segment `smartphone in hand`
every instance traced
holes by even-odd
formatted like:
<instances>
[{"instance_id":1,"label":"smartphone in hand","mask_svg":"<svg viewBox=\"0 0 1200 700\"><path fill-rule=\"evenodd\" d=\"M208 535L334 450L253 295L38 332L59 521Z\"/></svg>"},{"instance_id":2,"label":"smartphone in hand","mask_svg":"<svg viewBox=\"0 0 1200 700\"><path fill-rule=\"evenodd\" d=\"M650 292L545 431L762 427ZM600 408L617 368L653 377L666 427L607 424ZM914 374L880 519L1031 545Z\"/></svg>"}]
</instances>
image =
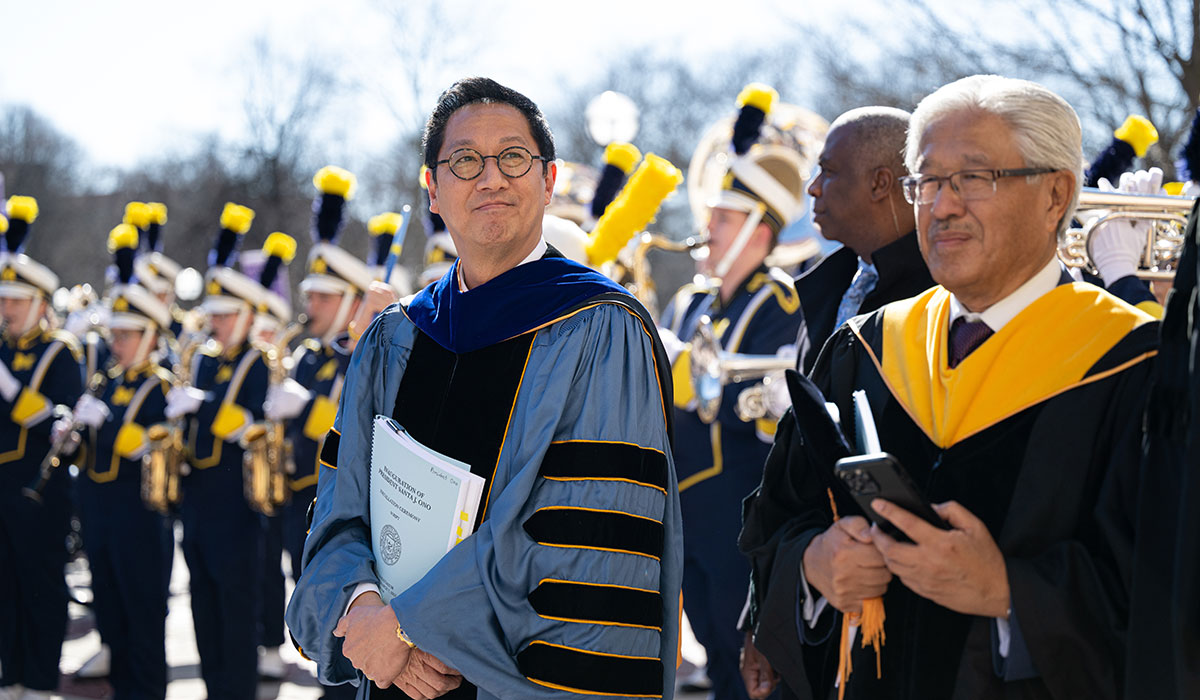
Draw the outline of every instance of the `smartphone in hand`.
<instances>
[{"instance_id":1,"label":"smartphone in hand","mask_svg":"<svg viewBox=\"0 0 1200 700\"><path fill-rule=\"evenodd\" d=\"M876 498L887 500L912 513L938 528L947 530L951 527L938 515L894 456L882 451L839 459L835 466L835 473L841 480L865 514L885 532L899 541L910 541L906 535L873 510L870 504Z\"/></svg>"}]
</instances>

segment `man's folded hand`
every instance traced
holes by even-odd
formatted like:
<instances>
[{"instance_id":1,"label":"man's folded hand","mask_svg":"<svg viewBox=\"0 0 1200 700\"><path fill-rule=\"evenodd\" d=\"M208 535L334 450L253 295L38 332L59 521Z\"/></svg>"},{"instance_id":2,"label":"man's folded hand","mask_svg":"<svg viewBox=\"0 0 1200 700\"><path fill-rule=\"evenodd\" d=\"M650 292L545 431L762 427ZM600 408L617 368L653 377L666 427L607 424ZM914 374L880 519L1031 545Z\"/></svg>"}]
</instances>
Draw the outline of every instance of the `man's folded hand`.
<instances>
[{"instance_id":1,"label":"man's folded hand","mask_svg":"<svg viewBox=\"0 0 1200 700\"><path fill-rule=\"evenodd\" d=\"M431 700L459 687L463 679L459 673L428 653L418 648L413 648L405 669L391 682L411 697L420 700Z\"/></svg>"},{"instance_id":2,"label":"man's folded hand","mask_svg":"<svg viewBox=\"0 0 1200 700\"><path fill-rule=\"evenodd\" d=\"M367 591L355 599L346 615L339 620L333 634L344 639L342 652L352 665L382 689L395 685L413 698L433 699L461 685L462 675L428 653L416 647L410 647L397 635L398 623L392 608L384 603L377 593Z\"/></svg>"}]
</instances>

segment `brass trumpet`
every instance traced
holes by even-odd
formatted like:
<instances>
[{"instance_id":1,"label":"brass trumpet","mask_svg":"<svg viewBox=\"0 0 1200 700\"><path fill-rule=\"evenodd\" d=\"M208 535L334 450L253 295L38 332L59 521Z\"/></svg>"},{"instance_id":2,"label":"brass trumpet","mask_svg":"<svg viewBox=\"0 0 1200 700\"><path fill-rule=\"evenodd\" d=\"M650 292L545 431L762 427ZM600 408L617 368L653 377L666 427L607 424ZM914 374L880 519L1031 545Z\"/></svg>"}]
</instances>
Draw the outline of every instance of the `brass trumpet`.
<instances>
[{"instance_id":1,"label":"brass trumpet","mask_svg":"<svg viewBox=\"0 0 1200 700\"><path fill-rule=\"evenodd\" d=\"M240 441L245 451L243 460L244 489L245 497L253 509L268 516L275 515L288 498L287 478L289 457L288 446L285 437L285 425L280 421L266 421L249 426ZM271 385L279 384L287 378L291 368L291 358L288 348L290 341L305 328L302 323L293 323L286 328L274 343L254 343L262 353L269 372L269 381Z\"/></svg>"},{"instance_id":2,"label":"brass trumpet","mask_svg":"<svg viewBox=\"0 0 1200 700\"><path fill-rule=\"evenodd\" d=\"M687 252L697 255L708 246L708 239L706 235L689 237L680 241L672 240L663 235L645 232L641 236L633 253L632 268L632 284L628 289L643 305L649 312L652 318L658 318L659 310L656 288L651 275L651 270L647 255L652 248L672 252Z\"/></svg>"},{"instance_id":3,"label":"brass trumpet","mask_svg":"<svg viewBox=\"0 0 1200 700\"><path fill-rule=\"evenodd\" d=\"M697 400L697 414L706 424L714 421L718 414L725 385L756 379L774 379L770 376L795 367L797 358L794 354L776 355L756 355L725 352L717 341L711 320L708 316L703 316L691 342L690 373ZM744 421L754 420L767 415L764 384L760 383L746 389L739 395L737 411L739 418Z\"/></svg>"},{"instance_id":4,"label":"brass trumpet","mask_svg":"<svg viewBox=\"0 0 1200 700\"><path fill-rule=\"evenodd\" d=\"M1144 280L1172 280L1183 248L1187 218L1196 199L1191 197L1160 195L1143 195L1101 191L1095 188L1082 188L1075 217L1084 224L1078 228L1071 227L1059 238L1058 257L1068 267L1079 268L1092 274L1099 274L1091 259L1091 235L1101 224L1120 219L1150 222L1143 254L1139 263L1138 277Z\"/></svg>"}]
</instances>

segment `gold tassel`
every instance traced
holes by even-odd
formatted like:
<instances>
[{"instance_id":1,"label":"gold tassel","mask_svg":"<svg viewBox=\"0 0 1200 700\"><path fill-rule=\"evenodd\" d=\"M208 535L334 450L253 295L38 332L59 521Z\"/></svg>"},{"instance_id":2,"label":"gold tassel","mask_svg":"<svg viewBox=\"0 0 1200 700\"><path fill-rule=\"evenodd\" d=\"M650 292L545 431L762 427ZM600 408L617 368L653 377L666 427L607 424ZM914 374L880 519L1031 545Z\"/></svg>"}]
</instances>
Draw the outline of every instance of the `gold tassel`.
<instances>
[{"instance_id":1,"label":"gold tassel","mask_svg":"<svg viewBox=\"0 0 1200 700\"><path fill-rule=\"evenodd\" d=\"M852 628L858 627L862 635L861 645L865 649L869 644L874 647L876 658L877 679L882 677L881 664L881 647L885 643L884 622L886 618L883 602L881 597L864 600L861 613L844 613L839 646L838 691L839 700L843 699L848 680L853 670L849 642ZM831 489L827 489L834 521L839 519L836 503Z\"/></svg>"}]
</instances>

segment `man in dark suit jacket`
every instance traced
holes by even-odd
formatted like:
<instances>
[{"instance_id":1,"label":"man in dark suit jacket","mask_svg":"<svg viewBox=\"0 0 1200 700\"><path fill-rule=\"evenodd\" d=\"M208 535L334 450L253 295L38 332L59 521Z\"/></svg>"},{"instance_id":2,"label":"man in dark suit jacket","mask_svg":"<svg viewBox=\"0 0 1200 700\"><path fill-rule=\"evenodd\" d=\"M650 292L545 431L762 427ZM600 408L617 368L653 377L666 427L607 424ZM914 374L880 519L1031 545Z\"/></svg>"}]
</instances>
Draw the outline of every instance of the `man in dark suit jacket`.
<instances>
[{"instance_id":1,"label":"man in dark suit jacket","mask_svg":"<svg viewBox=\"0 0 1200 700\"><path fill-rule=\"evenodd\" d=\"M870 312L888 302L914 296L934 285L917 246L913 208L906 203L898 180L908 173L902 160L909 113L889 107L862 107L844 113L832 123L819 158L819 170L807 188L813 199L813 221L826 239L844 244L794 281L801 303L803 320L797 341L799 370L808 373L825 341L847 317Z\"/></svg>"},{"instance_id":2,"label":"man in dark suit jacket","mask_svg":"<svg viewBox=\"0 0 1200 700\"><path fill-rule=\"evenodd\" d=\"M935 285L916 244L914 209L905 201L899 179L909 173L902 160L910 114L902 110L885 107L862 107L844 113L832 123L818 161L820 168L806 189L813 200L814 221L826 239L844 244L794 281L801 305L801 323L797 337L798 370L809 373L823 344L847 317L873 311L890 302L914 296ZM752 698L764 698L769 694L774 673L746 634L742 665L743 679Z\"/></svg>"}]
</instances>

